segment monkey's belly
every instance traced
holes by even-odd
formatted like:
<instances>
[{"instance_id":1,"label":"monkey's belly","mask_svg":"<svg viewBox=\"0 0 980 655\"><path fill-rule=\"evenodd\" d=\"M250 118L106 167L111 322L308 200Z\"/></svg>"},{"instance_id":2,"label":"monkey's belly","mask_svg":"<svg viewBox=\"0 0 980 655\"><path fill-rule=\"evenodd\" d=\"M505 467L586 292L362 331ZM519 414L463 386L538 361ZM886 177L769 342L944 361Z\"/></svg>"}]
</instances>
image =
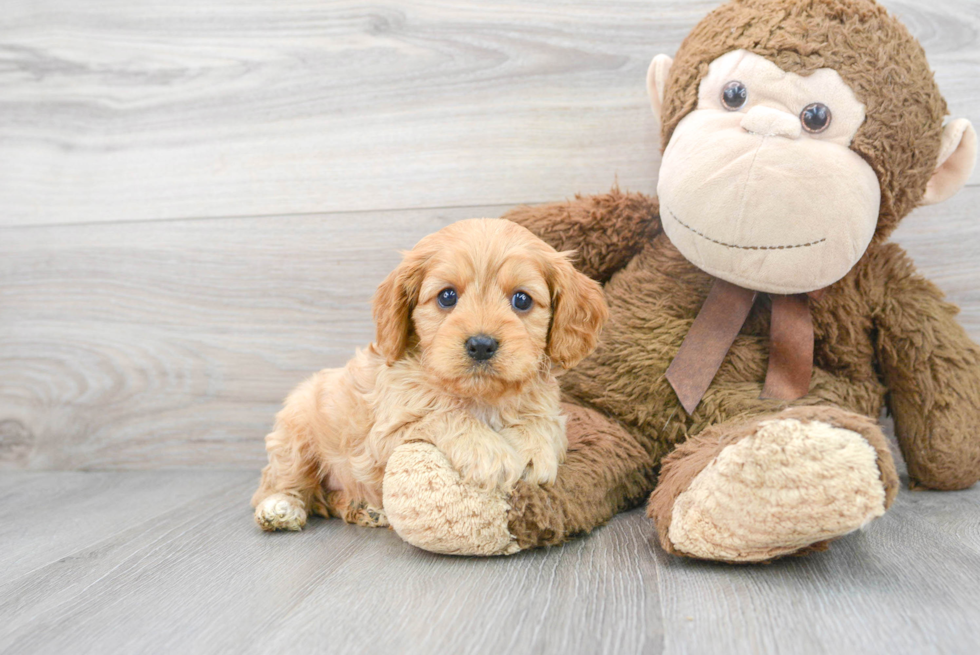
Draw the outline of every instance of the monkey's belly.
<instances>
[{"instance_id":1,"label":"monkey's belly","mask_svg":"<svg viewBox=\"0 0 980 655\"><path fill-rule=\"evenodd\" d=\"M884 389L875 381L858 383L815 366L810 394L794 403L760 399L768 364L768 307L761 303L755 307L694 414L690 416L681 408L675 393L666 379L665 373L692 324L704 297L696 297L705 286L699 282L686 291L694 301L679 307L671 293L638 293L638 284L657 281L655 288L663 289L663 280L651 280L651 270L628 270L606 284L611 316L595 353L561 378L565 394L603 411L621 422L658 458L669 452L672 446L710 425L733 419L770 413L791 405L830 404L866 415L878 416Z\"/></svg>"}]
</instances>

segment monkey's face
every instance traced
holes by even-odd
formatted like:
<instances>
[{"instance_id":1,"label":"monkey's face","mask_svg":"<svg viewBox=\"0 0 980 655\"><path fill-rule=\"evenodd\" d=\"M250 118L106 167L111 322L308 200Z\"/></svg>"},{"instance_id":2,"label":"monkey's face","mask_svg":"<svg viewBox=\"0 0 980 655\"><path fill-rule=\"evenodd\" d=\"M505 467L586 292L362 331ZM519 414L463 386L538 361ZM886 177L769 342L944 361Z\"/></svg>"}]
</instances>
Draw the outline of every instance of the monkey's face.
<instances>
[{"instance_id":1,"label":"monkey's face","mask_svg":"<svg viewBox=\"0 0 980 655\"><path fill-rule=\"evenodd\" d=\"M697 107L678 123L664 152L658 188L664 231L681 253L695 265L718 278L755 290L783 294L808 292L825 287L842 278L861 258L876 231L881 193L877 177L870 165L848 147L865 119L865 108L835 70L823 68L805 77L784 71L769 60L741 49L714 59L699 86Z\"/></svg>"}]
</instances>

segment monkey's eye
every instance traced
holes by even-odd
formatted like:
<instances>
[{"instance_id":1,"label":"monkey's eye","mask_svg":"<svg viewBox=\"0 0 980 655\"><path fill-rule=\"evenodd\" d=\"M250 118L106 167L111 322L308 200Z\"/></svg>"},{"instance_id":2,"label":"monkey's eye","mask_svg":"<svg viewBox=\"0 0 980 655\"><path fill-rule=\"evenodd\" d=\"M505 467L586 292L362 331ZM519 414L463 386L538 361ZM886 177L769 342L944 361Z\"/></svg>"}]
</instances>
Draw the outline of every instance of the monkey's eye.
<instances>
[{"instance_id":1,"label":"monkey's eye","mask_svg":"<svg viewBox=\"0 0 980 655\"><path fill-rule=\"evenodd\" d=\"M808 132L813 133L818 133L822 132L828 128L831 122L832 115L830 109L825 105L821 103L811 103L802 110L800 117L803 128Z\"/></svg>"},{"instance_id":2,"label":"monkey's eye","mask_svg":"<svg viewBox=\"0 0 980 655\"><path fill-rule=\"evenodd\" d=\"M437 295L437 303L441 308L446 309L452 308L457 302L457 293L455 289L451 288L446 288Z\"/></svg>"},{"instance_id":3,"label":"monkey's eye","mask_svg":"<svg viewBox=\"0 0 980 655\"><path fill-rule=\"evenodd\" d=\"M723 106L728 110L733 111L737 110L743 106L747 99L747 89L744 84L738 81L731 81L723 87L721 99Z\"/></svg>"},{"instance_id":4,"label":"monkey's eye","mask_svg":"<svg viewBox=\"0 0 980 655\"><path fill-rule=\"evenodd\" d=\"M525 292L518 291L512 296L511 303L514 308L519 311L526 311L530 309L533 303L532 298Z\"/></svg>"}]
</instances>

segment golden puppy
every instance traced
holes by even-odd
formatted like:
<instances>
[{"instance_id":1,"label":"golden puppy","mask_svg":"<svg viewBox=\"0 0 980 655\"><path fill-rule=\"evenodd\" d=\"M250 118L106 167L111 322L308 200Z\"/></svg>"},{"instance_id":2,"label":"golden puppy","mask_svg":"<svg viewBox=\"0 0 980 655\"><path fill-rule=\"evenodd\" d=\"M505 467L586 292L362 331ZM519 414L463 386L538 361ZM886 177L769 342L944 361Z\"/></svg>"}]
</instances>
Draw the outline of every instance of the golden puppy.
<instances>
[{"instance_id":1,"label":"golden puppy","mask_svg":"<svg viewBox=\"0 0 980 655\"><path fill-rule=\"evenodd\" d=\"M256 521L264 530L301 529L310 511L364 525L388 525L382 507L382 482L386 462L395 448L409 440L429 441L440 449L465 479L486 489L508 489L521 477L532 483L552 483L567 446L554 366L568 369L592 351L608 313L599 284L576 271L566 258L522 227L502 219L462 220L422 239L378 288L374 303L377 341L358 353L344 368L322 370L300 385L287 399L266 442L269 459L253 501Z\"/></svg>"}]
</instances>

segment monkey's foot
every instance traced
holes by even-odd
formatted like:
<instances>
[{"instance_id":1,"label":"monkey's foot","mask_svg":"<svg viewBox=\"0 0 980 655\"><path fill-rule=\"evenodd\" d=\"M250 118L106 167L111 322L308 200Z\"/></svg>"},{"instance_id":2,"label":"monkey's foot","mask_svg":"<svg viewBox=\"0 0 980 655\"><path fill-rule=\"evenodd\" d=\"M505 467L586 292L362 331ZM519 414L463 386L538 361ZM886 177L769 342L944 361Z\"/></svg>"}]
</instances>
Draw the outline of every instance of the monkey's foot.
<instances>
[{"instance_id":1,"label":"monkey's foot","mask_svg":"<svg viewBox=\"0 0 980 655\"><path fill-rule=\"evenodd\" d=\"M294 531L299 531L306 525L307 515L302 501L290 495L282 493L277 493L269 496L259 503L256 507L254 515L256 523L265 531L287 530Z\"/></svg>"},{"instance_id":2,"label":"monkey's foot","mask_svg":"<svg viewBox=\"0 0 980 655\"><path fill-rule=\"evenodd\" d=\"M429 443L413 442L398 447L387 462L383 486L383 504L392 528L407 542L422 549L443 554L488 556L514 553L521 549L507 528L509 507L506 496L497 490L487 492L463 482L444 454Z\"/></svg>"},{"instance_id":3,"label":"monkey's foot","mask_svg":"<svg viewBox=\"0 0 980 655\"><path fill-rule=\"evenodd\" d=\"M897 493L897 476L883 435L870 419L829 407L798 408L743 423L714 426L681 446L664 461L659 485L651 497L648 514L655 519L660 542L668 552L697 558L735 562L758 562L810 549L820 549L825 543L860 528L883 514Z\"/></svg>"}]
</instances>

